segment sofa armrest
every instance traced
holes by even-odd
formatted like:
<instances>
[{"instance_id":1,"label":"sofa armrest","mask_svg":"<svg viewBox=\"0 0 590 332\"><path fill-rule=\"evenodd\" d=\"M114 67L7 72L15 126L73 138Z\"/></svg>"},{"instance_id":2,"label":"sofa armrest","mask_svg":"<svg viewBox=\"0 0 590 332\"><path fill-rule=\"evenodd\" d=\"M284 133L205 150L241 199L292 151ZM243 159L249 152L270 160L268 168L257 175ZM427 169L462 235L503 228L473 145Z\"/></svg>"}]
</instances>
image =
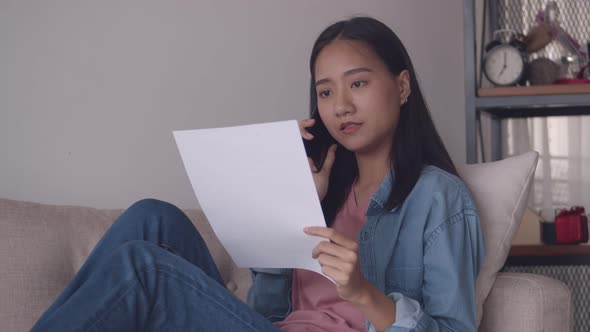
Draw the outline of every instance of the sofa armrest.
<instances>
[{"instance_id":1,"label":"sofa armrest","mask_svg":"<svg viewBox=\"0 0 590 332\"><path fill-rule=\"evenodd\" d=\"M530 331L563 332L572 331L573 325L573 315L571 291L561 282L551 278L539 275L524 273L499 273L495 281L492 289L484 304L482 320L479 330L483 332L500 331Z\"/></svg>"}]
</instances>

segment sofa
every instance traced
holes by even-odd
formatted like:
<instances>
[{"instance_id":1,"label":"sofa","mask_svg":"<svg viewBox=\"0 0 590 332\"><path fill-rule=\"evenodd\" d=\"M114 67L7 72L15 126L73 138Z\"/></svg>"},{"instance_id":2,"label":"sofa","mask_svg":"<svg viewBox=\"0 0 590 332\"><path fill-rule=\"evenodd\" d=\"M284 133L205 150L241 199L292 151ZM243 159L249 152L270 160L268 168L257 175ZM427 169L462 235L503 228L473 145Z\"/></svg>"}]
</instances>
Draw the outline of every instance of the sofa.
<instances>
[{"instance_id":1,"label":"sofa","mask_svg":"<svg viewBox=\"0 0 590 332\"><path fill-rule=\"evenodd\" d=\"M508 253L509 248L523 215L538 156L536 152L531 152L493 163L459 166L459 173L473 194L480 213L486 244L486 257L477 282L477 292L479 331L524 331L566 332L572 330L572 299L570 291L564 284L554 279L532 274L500 272ZM52 205L6 199L0 199L0 317L0 332L27 331L72 278L94 246L110 225L123 210L119 209L99 209L87 207ZM244 300L251 282L249 269L237 267L216 237L203 212L198 209L185 209L185 213L189 216L207 243L228 289Z\"/></svg>"}]
</instances>

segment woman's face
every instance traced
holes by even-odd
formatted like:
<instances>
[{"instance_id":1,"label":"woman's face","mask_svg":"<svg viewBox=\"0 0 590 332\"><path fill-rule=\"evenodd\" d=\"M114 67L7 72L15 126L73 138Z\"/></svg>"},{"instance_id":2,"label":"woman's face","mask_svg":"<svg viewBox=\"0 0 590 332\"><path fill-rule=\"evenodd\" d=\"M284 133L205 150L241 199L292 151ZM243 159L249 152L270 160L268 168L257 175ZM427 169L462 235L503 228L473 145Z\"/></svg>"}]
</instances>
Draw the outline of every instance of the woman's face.
<instances>
[{"instance_id":1,"label":"woman's face","mask_svg":"<svg viewBox=\"0 0 590 332\"><path fill-rule=\"evenodd\" d=\"M327 129L334 139L347 149L358 154L371 153L381 151L390 151L399 117L400 104L409 94L409 74L405 70L397 77L392 74L374 51L364 43L358 41L342 40L335 40L323 48L316 59L315 68L315 80L319 114Z\"/></svg>"}]
</instances>

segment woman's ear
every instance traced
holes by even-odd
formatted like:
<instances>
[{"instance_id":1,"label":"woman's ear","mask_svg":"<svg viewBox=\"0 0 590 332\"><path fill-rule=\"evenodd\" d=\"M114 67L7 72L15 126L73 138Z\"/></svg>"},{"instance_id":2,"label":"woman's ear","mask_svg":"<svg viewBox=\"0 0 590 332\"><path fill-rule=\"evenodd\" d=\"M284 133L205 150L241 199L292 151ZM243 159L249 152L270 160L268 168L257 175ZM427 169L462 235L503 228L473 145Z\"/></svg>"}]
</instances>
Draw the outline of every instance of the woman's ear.
<instances>
[{"instance_id":1,"label":"woman's ear","mask_svg":"<svg viewBox=\"0 0 590 332\"><path fill-rule=\"evenodd\" d=\"M400 101L401 105L406 104L407 100L411 93L410 74L408 70L403 70L398 76L398 81L400 96Z\"/></svg>"}]
</instances>

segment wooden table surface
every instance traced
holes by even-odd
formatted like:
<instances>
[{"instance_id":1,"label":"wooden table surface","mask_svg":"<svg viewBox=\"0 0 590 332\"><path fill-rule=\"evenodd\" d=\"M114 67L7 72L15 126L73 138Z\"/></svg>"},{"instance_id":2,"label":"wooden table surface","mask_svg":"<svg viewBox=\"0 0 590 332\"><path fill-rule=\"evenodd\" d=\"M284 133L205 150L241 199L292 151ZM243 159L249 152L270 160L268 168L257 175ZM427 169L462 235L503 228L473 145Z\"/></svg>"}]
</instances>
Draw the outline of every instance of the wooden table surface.
<instances>
[{"instance_id":1,"label":"wooden table surface","mask_svg":"<svg viewBox=\"0 0 590 332\"><path fill-rule=\"evenodd\" d=\"M574 245L547 245L540 243L536 244L526 244L512 245L508 256L553 256L576 255L590 255L590 246L588 243L584 244Z\"/></svg>"},{"instance_id":2,"label":"wooden table surface","mask_svg":"<svg viewBox=\"0 0 590 332\"><path fill-rule=\"evenodd\" d=\"M540 243L527 243L525 244L512 245L509 254L505 263L506 266L523 265L590 265L590 244L566 245L547 245Z\"/></svg>"}]
</instances>

